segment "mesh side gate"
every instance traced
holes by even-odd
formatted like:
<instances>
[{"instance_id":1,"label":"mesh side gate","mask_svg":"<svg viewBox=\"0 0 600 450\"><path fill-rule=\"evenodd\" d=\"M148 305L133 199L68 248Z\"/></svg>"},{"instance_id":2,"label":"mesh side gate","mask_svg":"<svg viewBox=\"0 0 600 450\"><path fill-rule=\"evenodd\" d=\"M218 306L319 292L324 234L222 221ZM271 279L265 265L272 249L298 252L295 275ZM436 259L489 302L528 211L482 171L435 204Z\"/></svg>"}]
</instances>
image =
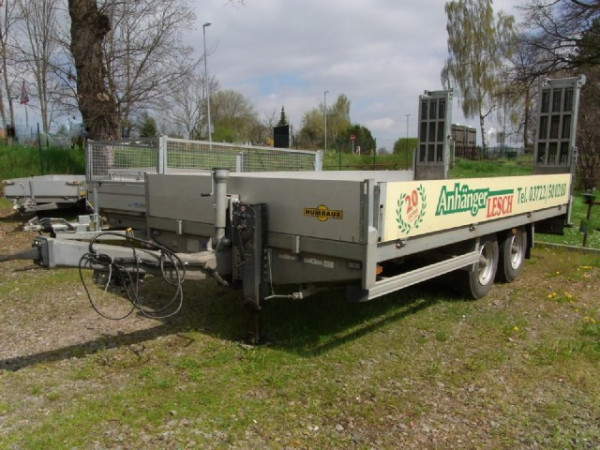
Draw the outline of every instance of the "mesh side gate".
<instances>
[{"instance_id":1,"label":"mesh side gate","mask_svg":"<svg viewBox=\"0 0 600 450\"><path fill-rule=\"evenodd\" d=\"M149 140L129 141L88 141L87 150L87 180L92 181L144 181L144 173L156 173L158 165L158 142L155 138Z\"/></svg>"},{"instance_id":2,"label":"mesh side gate","mask_svg":"<svg viewBox=\"0 0 600 450\"><path fill-rule=\"evenodd\" d=\"M87 180L92 181L103 181L144 182L144 173L181 173L210 170L216 167L228 169L233 172L308 171L322 171L322 153L317 151L281 149L267 147L247 146L201 141L193 141L163 137L158 139L127 141L89 141L87 148Z\"/></svg>"},{"instance_id":3,"label":"mesh side gate","mask_svg":"<svg viewBox=\"0 0 600 450\"><path fill-rule=\"evenodd\" d=\"M279 150L265 149L247 149L244 154L244 163L241 169L245 172L276 171L300 171L304 170L309 171L315 170L315 160L314 153L310 152L309 154L291 151L283 152Z\"/></svg>"},{"instance_id":4,"label":"mesh side gate","mask_svg":"<svg viewBox=\"0 0 600 450\"><path fill-rule=\"evenodd\" d=\"M214 167L226 168L232 171L252 172L267 171L280 171L321 170L321 161L317 152L300 150L278 149L267 147L249 146L199 141L191 141L168 138L167 143L167 157L166 172L173 172L191 170L209 170Z\"/></svg>"},{"instance_id":5,"label":"mesh side gate","mask_svg":"<svg viewBox=\"0 0 600 450\"><path fill-rule=\"evenodd\" d=\"M209 170L216 167L228 169L232 171L236 171L236 160L238 151L235 146L227 147L222 144L217 144L201 141L194 141L174 139L166 139L166 158L165 173L172 173L186 171Z\"/></svg>"}]
</instances>

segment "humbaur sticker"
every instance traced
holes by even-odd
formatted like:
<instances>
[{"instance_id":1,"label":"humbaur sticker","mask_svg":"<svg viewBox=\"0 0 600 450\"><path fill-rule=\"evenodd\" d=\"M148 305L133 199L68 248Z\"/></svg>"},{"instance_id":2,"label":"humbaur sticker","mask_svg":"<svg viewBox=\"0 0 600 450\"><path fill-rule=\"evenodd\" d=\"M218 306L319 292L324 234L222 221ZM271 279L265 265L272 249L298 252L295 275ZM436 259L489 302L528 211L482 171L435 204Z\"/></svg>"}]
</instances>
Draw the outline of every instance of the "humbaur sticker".
<instances>
[{"instance_id":1,"label":"humbaur sticker","mask_svg":"<svg viewBox=\"0 0 600 450\"><path fill-rule=\"evenodd\" d=\"M330 219L343 220L343 210L331 210L325 205L320 205L316 208L304 208L304 216L315 217L320 221L324 222Z\"/></svg>"},{"instance_id":2,"label":"humbaur sticker","mask_svg":"<svg viewBox=\"0 0 600 450\"><path fill-rule=\"evenodd\" d=\"M398 225L398 229L403 233L409 233L413 227L417 230L423 221L427 206L427 198L423 185L420 185L408 193L401 193L397 201L396 217L396 221Z\"/></svg>"}]
</instances>

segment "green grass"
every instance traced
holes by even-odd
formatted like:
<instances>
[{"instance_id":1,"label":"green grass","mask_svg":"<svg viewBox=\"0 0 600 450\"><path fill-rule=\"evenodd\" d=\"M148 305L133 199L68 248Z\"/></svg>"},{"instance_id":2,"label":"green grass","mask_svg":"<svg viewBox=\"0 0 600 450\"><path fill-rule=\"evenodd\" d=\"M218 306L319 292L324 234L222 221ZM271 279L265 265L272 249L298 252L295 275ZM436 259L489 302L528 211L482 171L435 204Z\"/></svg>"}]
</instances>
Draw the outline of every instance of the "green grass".
<instances>
[{"instance_id":1,"label":"green grass","mask_svg":"<svg viewBox=\"0 0 600 450\"><path fill-rule=\"evenodd\" d=\"M36 147L10 147L0 144L0 180L5 179L24 177L45 174L85 174L85 159L84 150L78 149L42 148L41 152Z\"/></svg>"},{"instance_id":2,"label":"green grass","mask_svg":"<svg viewBox=\"0 0 600 450\"><path fill-rule=\"evenodd\" d=\"M402 155L395 154L375 155L364 154L360 155L349 153L339 153L332 150L328 150L324 154L323 166L324 170L396 170L410 168L413 161L406 158Z\"/></svg>"},{"instance_id":3,"label":"green grass","mask_svg":"<svg viewBox=\"0 0 600 450\"><path fill-rule=\"evenodd\" d=\"M454 165L451 169L451 178L463 178L486 177L508 176L527 175L532 174L533 170L530 162L519 160L504 160L506 159L474 161L462 159L457 159Z\"/></svg>"},{"instance_id":4,"label":"green grass","mask_svg":"<svg viewBox=\"0 0 600 450\"><path fill-rule=\"evenodd\" d=\"M108 331L108 321L92 316L75 271L22 270L29 264L9 263L0 272L0 317L6 318L2 336L27 344L14 359L20 370L11 371L0 360L0 448L499 448L593 448L600 445L600 378L600 301L596 288L600 283L600 260L595 256L536 247L518 282L498 285L481 301L469 301L434 280L367 303L347 303L341 291L328 291L302 301L272 300L263 311L270 344L252 349L241 344L244 322L239 291L218 287L215 283L186 281L184 310L171 320L149 323L141 332L134 327L147 319L133 316ZM15 239L19 217L3 217L7 232L1 239ZM61 331L75 337L75 343L61 345L55 338ZM97 329L96 338L78 338L80 332ZM3 215L11 204L0 199ZM5 343L4 356L15 350Z\"/></svg>"},{"instance_id":5,"label":"green grass","mask_svg":"<svg viewBox=\"0 0 600 450\"><path fill-rule=\"evenodd\" d=\"M525 271L523 282L497 286L490 296L475 303L447 293L433 283L365 304L347 304L340 295L325 294L300 302L274 302L266 309L271 343L266 347L248 348L237 343L238 292L220 293L211 285L202 287L203 298L194 298L195 287L181 318L161 335L135 344L115 335L117 346L75 357L40 363L0 375L2 392L18 392L24 407L3 403L5 429L14 430L0 435L0 446L30 448L85 447L178 448L272 447L276 448L417 447L443 437L445 447L575 447L600 444L600 431L598 426L600 382L595 375L600 365L598 317L598 300L579 284L570 285L569 274L572 266L588 266L591 258L539 250ZM561 286L573 293L573 303L546 299L546 292ZM600 267L588 269L589 283L600 282Z\"/></svg>"},{"instance_id":6,"label":"green grass","mask_svg":"<svg viewBox=\"0 0 600 450\"><path fill-rule=\"evenodd\" d=\"M592 207L592 213L589 223L586 219L588 211L588 206L584 201L583 195L576 193L574 197L570 226L564 228L564 235L536 234L536 241L547 243L582 247L584 235L581 228L582 223L587 223L588 237L587 235L586 247L596 249L600 249L600 206L596 205Z\"/></svg>"}]
</instances>

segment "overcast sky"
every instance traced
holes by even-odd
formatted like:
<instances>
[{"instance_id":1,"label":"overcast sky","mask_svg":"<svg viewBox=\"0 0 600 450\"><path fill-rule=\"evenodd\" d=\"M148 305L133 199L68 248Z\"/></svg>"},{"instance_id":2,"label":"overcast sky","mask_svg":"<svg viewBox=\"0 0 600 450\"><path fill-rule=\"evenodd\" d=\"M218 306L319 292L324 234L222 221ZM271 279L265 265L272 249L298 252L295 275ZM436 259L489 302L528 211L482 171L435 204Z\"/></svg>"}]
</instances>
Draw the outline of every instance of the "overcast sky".
<instances>
[{"instance_id":1,"label":"overcast sky","mask_svg":"<svg viewBox=\"0 0 600 450\"><path fill-rule=\"evenodd\" d=\"M396 139L406 136L408 113L408 134L416 137L418 97L425 90L441 90L440 73L447 55L444 0L397 1L389 0L246 0L244 6L234 6L226 0L191 1L197 16L197 29L192 37L194 46L202 55L203 47L202 24L212 22L206 29L206 39L209 52L208 73L219 81L221 88L237 90L250 100L261 118L276 112L278 118L282 105L290 122L298 131L304 113L324 103L324 91L329 91L326 104L331 105L339 94L345 94L351 102L351 121L368 127L377 141L377 145L391 150ZM524 2L516 0L495 0L494 10L519 15L514 6ZM461 116L458 100L454 99L453 123L476 124Z\"/></svg>"}]
</instances>

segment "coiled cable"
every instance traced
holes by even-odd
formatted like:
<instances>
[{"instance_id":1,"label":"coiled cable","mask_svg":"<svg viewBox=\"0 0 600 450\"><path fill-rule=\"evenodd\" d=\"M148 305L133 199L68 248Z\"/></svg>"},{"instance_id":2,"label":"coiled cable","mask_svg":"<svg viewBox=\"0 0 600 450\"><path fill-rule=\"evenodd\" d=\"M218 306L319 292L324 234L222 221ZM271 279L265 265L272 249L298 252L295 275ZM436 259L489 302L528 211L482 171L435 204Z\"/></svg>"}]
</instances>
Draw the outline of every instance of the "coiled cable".
<instances>
[{"instance_id":1,"label":"coiled cable","mask_svg":"<svg viewBox=\"0 0 600 450\"><path fill-rule=\"evenodd\" d=\"M79 266L80 279L92 308L102 317L112 320L121 320L131 315L133 311L137 310L145 316L154 319L165 319L178 313L181 309L183 302L183 292L182 285L185 279L186 273L185 267L180 258L171 250L160 244L116 232L107 231L96 234L89 244L89 251L80 257ZM103 278L105 296L111 285L119 286L123 289L126 299L131 303L131 307L126 313L116 316L103 312L99 306L94 300L83 274L84 269L93 269L96 273L103 272L107 275ZM143 265L158 268L164 282L175 288L174 294L164 306L158 308L152 307L144 303L139 293L139 281L143 272ZM126 267L122 260L118 261L108 254L99 252L96 247L96 242L99 238L111 235L125 240L129 245L133 266ZM140 258L139 253L145 250L152 251L146 255L152 255L157 261L153 264Z\"/></svg>"}]
</instances>

